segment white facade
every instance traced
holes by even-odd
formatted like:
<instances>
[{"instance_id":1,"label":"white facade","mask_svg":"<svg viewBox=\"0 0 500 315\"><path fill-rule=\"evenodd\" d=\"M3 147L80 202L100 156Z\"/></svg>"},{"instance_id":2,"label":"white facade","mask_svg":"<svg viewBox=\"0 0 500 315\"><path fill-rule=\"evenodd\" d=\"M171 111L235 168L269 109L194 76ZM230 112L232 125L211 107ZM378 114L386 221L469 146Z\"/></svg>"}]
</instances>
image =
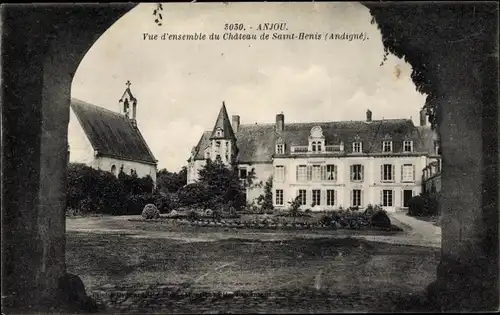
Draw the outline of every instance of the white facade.
<instances>
[{"instance_id":1,"label":"white facade","mask_svg":"<svg viewBox=\"0 0 500 315\"><path fill-rule=\"evenodd\" d=\"M346 208L352 206L366 207L369 203L383 205L384 209L391 211L404 207L405 198L409 198L420 193L422 188L422 183L419 170L426 166L426 156L368 156L316 157L312 156L305 158L275 158L273 165L274 169L273 184L274 206L278 209L289 209L289 203L297 196L305 191L305 200L300 209L336 209L340 207ZM351 173L359 171L361 179L353 179ZM383 170L385 166L387 179L383 179ZM350 168L356 166L357 170ZM317 206L313 208L313 202Z\"/></svg>"},{"instance_id":2,"label":"white facade","mask_svg":"<svg viewBox=\"0 0 500 315\"><path fill-rule=\"evenodd\" d=\"M69 161L72 163L81 163L89 166L95 169L98 169L114 173L117 177L122 166L124 173L129 174L134 170L139 178L149 175L153 179L154 187L156 187L156 177L157 169L156 165L112 157L104 156L96 156L93 148L90 142L72 109L70 112L70 119L68 131L69 157Z\"/></svg>"}]
</instances>

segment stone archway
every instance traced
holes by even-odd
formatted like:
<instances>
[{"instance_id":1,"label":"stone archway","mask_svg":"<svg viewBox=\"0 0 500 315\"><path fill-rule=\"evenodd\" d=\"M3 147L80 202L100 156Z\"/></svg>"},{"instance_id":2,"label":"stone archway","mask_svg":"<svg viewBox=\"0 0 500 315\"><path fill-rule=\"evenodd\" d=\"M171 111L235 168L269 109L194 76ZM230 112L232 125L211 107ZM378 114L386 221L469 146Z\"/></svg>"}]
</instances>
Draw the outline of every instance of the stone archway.
<instances>
[{"instance_id":1,"label":"stone archway","mask_svg":"<svg viewBox=\"0 0 500 315\"><path fill-rule=\"evenodd\" d=\"M65 219L64 215L67 153L67 136L71 85L75 71L86 53L97 39L117 20L137 4L130 3L107 5L67 5L63 4L31 6L2 5L2 39L3 77L2 98L3 154L3 176L4 182L2 194L3 205L2 220L2 286L2 299L6 296L5 302L20 309L45 305L54 305L60 299L58 287L60 278L65 274Z\"/></svg>"},{"instance_id":2,"label":"stone archway","mask_svg":"<svg viewBox=\"0 0 500 315\"><path fill-rule=\"evenodd\" d=\"M497 35L498 6L494 4L431 4L394 4L362 3L371 10L386 40L390 34L401 41L385 40L386 46L392 46L399 56L405 56L411 65L423 69L413 77L415 81L426 83L434 91L432 101L437 102L440 114L438 121L443 158L442 182L444 195L441 205L443 213L443 256L436 283L429 292L442 297L438 302L456 309L498 309L498 153L498 52ZM137 4L77 5L2 6L3 84L2 88L3 174L2 196L3 204L2 230L3 296L7 295L19 308L49 304L59 299L58 281L65 273L65 230L64 213L67 143L71 81L79 63L97 38L118 19Z\"/></svg>"}]
</instances>

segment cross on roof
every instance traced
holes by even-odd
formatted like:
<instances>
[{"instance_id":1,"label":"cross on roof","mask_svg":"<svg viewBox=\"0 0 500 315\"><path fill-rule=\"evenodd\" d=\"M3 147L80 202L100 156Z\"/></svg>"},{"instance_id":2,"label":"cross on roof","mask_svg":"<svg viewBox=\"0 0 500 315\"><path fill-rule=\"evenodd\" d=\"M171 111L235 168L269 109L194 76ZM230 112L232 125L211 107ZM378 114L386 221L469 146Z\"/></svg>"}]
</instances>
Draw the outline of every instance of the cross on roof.
<instances>
[{"instance_id":1,"label":"cross on roof","mask_svg":"<svg viewBox=\"0 0 500 315\"><path fill-rule=\"evenodd\" d=\"M131 84L129 80L127 80L126 84L128 88L129 88Z\"/></svg>"}]
</instances>

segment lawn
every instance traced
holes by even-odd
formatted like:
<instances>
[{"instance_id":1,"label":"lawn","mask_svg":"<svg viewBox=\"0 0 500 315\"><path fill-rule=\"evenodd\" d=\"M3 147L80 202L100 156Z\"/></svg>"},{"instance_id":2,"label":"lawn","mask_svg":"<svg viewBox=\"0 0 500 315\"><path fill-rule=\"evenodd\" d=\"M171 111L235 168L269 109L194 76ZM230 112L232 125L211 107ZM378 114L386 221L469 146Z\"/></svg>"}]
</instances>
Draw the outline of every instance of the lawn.
<instances>
[{"instance_id":1,"label":"lawn","mask_svg":"<svg viewBox=\"0 0 500 315\"><path fill-rule=\"evenodd\" d=\"M324 305L329 299L324 297L347 296L350 302L339 298L335 304L327 303L321 310L348 310L365 311L367 301L380 303L384 296L392 295L405 296L419 295L434 278L439 256L439 250L423 247L383 244L348 238L341 239L325 237L318 235L315 239L300 233L262 233L247 231L210 228L181 227L105 218L105 225L111 229L105 233L67 232L67 262L68 272L78 274L84 282L89 293L99 292L106 289L135 291L149 288L174 287L194 294L224 292L277 292L283 296L289 296L291 292L301 292L298 296L308 296L304 292L325 294L318 303ZM284 303L279 307L266 300L255 304L239 301L225 306L235 309L237 303L243 303L249 312L258 309L271 312L277 307L284 311L295 305L290 311L301 311L297 301ZM155 230L164 233L168 230L170 237L156 237L154 231L149 236L124 234L119 231L125 227L136 231ZM196 302L190 301L182 311L196 311ZM313 298L303 301L304 312ZM154 306L149 305L144 311L155 311ZM139 305L141 298L128 304ZM163 299L155 298L153 303L159 303ZM241 304L238 310L245 309Z\"/></svg>"}]
</instances>

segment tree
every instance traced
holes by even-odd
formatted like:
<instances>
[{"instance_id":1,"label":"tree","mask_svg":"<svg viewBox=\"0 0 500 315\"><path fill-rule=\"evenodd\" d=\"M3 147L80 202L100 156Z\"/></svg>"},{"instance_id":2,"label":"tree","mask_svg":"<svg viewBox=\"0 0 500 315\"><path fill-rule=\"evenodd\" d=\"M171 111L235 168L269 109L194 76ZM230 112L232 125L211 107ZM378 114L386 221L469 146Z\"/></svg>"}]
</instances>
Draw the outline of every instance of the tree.
<instances>
[{"instance_id":1,"label":"tree","mask_svg":"<svg viewBox=\"0 0 500 315\"><path fill-rule=\"evenodd\" d=\"M183 166L180 171L176 173L167 171L167 169L162 169L157 172L157 190L164 193L172 193L176 192L187 184L187 168Z\"/></svg>"},{"instance_id":2,"label":"tree","mask_svg":"<svg viewBox=\"0 0 500 315\"><path fill-rule=\"evenodd\" d=\"M205 166L199 170L199 181L207 185L208 189L208 193L210 196L213 206L223 205L224 206L232 206L237 209L240 209L245 203L245 193L244 188L239 178L236 165L226 166L219 157L214 161L207 159Z\"/></svg>"},{"instance_id":3,"label":"tree","mask_svg":"<svg viewBox=\"0 0 500 315\"><path fill-rule=\"evenodd\" d=\"M257 199L257 203L260 205L263 210L272 210L274 209L273 204L273 199L272 188L273 178L271 175L266 182L264 186L264 193L260 195Z\"/></svg>"}]
</instances>

